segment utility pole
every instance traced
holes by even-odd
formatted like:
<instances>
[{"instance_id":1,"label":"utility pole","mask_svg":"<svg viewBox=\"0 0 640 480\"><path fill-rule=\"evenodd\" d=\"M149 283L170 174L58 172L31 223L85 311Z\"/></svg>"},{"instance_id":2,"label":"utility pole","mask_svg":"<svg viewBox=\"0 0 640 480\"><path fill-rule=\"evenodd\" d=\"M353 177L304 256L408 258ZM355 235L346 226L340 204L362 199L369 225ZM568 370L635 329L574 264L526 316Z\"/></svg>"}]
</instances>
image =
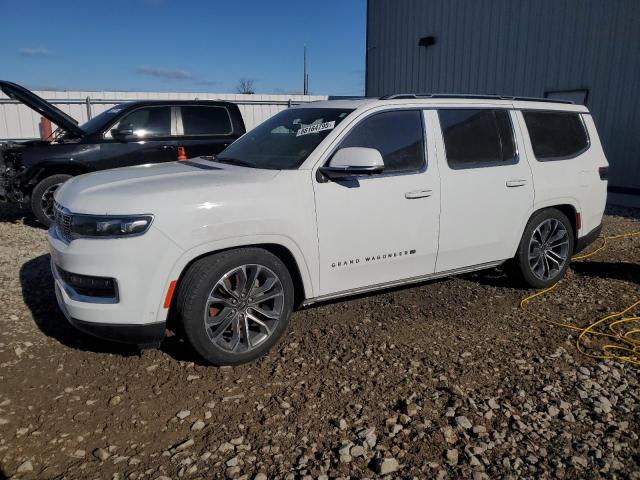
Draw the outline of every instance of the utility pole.
<instances>
[{"instance_id":1,"label":"utility pole","mask_svg":"<svg viewBox=\"0 0 640 480\"><path fill-rule=\"evenodd\" d=\"M305 44L304 49L304 55L303 76L303 93L304 95L308 95L308 83L309 77L307 71L307 48Z\"/></svg>"}]
</instances>

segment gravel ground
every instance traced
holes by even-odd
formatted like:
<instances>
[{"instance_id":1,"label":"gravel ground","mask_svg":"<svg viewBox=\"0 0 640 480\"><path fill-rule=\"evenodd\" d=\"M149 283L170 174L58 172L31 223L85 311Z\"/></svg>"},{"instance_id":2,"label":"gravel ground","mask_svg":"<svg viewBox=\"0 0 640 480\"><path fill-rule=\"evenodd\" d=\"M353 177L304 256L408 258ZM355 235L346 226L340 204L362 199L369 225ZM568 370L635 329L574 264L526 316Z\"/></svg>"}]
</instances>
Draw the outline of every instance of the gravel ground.
<instances>
[{"instance_id":1,"label":"gravel ground","mask_svg":"<svg viewBox=\"0 0 640 480\"><path fill-rule=\"evenodd\" d=\"M0 211L0 293L2 309L0 334L0 478L87 478L116 479L231 478L254 479L390 478L640 478L640 391L638 367L608 361L598 362L578 354L575 347L575 334L528 317L518 307L518 301L530 291L515 288L496 270L331 303L295 312L287 335L270 355L255 363L229 369L204 366L176 336L167 337L161 349L138 354L135 350L95 340L69 328L55 304L44 230L23 219L18 211ZM625 307L640 295L640 238L614 241L605 252L574 266L558 289L531 303L541 315L580 324ZM640 211L615 209L605 217L606 234L640 230Z\"/></svg>"}]
</instances>

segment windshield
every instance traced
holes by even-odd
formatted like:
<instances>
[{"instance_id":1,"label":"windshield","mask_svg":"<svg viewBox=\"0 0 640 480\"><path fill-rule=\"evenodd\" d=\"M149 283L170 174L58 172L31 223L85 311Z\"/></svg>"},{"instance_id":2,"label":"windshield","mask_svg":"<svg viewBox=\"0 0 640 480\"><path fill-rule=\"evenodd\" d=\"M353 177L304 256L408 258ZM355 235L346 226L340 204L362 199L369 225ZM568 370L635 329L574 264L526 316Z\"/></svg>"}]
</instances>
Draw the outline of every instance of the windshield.
<instances>
[{"instance_id":1,"label":"windshield","mask_svg":"<svg viewBox=\"0 0 640 480\"><path fill-rule=\"evenodd\" d=\"M323 108L291 108L278 113L246 134L223 151L215 160L256 168L267 169L297 169L325 137L350 113L353 109Z\"/></svg>"},{"instance_id":2,"label":"windshield","mask_svg":"<svg viewBox=\"0 0 640 480\"><path fill-rule=\"evenodd\" d=\"M81 125L80 128L87 133L92 133L102 128L106 124L115 118L116 115L122 111L124 107L121 105L116 105L94 117L90 120Z\"/></svg>"}]
</instances>

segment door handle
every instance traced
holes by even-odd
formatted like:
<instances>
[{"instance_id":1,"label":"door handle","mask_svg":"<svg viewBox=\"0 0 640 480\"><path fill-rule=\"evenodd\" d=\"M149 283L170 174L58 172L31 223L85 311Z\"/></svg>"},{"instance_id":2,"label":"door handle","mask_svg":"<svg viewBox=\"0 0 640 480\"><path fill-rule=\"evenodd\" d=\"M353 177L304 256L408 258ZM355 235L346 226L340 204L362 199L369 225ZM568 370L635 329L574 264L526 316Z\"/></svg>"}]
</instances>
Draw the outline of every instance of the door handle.
<instances>
[{"instance_id":1,"label":"door handle","mask_svg":"<svg viewBox=\"0 0 640 480\"><path fill-rule=\"evenodd\" d=\"M171 145L163 145L161 148L165 150L175 150L175 146Z\"/></svg>"},{"instance_id":2,"label":"door handle","mask_svg":"<svg viewBox=\"0 0 640 480\"><path fill-rule=\"evenodd\" d=\"M405 198L408 199L416 199L421 198L428 197L432 195L432 190L415 190L417 191L412 191L405 193Z\"/></svg>"},{"instance_id":3,"label":"door handle","mask_svg":"<svg viewBox=\"0 0 640 480\"><path fill-rule=\"evenodd\" d=\"M510 180L506 181L506 186L509 187L518 187L526 185L527 181L523 179L513 179L515 180Z\"/></svg>"}]
</instances>

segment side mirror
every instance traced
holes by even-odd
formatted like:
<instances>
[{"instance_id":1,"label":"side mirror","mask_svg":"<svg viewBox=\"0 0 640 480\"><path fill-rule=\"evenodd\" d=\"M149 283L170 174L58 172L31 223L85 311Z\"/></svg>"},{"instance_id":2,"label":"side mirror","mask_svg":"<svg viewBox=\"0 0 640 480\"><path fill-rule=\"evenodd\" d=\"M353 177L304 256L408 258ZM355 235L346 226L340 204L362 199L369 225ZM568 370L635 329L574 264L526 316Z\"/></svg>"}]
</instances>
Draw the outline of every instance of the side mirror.
<instances>
[{"instance_id":1,"label":"side mirror","mask_svg":"<svg viewBox=\"0 0 640 480\"><path fill-rule=\"evenodd\" d=\"M378 150L370 148L356 147L340 148L333 156L328 165L322 167L318 170L325 178L332 179L336 179L355 176L381 174L384 169L384 162L382 156Z\"/></svg>"},{"instance_id":2,"label":"side mirror","mask_svg":"<svg viewBox=\"0 0 640 480\"><path fill-rule=\"evenodd\" d=\"M121 140L125 140L134 137L134 132L131 124L127 124L122 126L123 127L115 128L110 130L111 135L114 139Z\"/></svg>"}]
</instances>

